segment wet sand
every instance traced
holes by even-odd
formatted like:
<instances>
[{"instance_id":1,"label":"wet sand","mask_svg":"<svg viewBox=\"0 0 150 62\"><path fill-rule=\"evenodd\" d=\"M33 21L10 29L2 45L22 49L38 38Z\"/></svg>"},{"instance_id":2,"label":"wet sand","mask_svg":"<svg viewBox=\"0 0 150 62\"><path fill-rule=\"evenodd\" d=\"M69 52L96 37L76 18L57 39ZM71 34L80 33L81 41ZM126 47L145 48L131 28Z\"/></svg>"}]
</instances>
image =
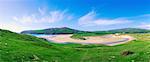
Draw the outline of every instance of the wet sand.
<instances>
[{"instance_id":1,"label":"wet sand","mask_svg":"<svg viewBox=\"0 0 150 62\"><path fill-rule=\"evenodd\" d=\"M44 38L50 41L57 43L72 43L87 44L102 44L110 46L121 44L128 42L134 39L134 38L128 35L111 35L97 36L90 36L84 37L87 39L85 40L75 39L71 38L72 34L68 35L62 35L48 36L43 36L40 38Z\"/></svg>"}]
</instances>

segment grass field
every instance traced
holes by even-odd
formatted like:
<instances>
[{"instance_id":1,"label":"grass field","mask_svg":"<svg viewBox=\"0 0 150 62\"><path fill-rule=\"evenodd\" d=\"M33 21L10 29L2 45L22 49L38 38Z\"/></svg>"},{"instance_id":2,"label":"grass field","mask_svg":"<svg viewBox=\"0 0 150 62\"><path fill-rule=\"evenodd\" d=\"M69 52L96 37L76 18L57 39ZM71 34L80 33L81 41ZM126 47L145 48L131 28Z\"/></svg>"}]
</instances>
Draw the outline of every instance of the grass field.
<instances>
[{"instance_id":1,"label":"grass field","mask_svg":"<svg viewBox=\"0 0 150 62\"><path fill-rule=\"evenodd\" d=\"M90 32L92 33L88 32L84 32L86 33L77 33L72 35L71 38L75 39L86 40L84 37L87 36L99 36L109 34L111 33L98 33Z\"/></svg>"},{"instance_id":2,"label":"grass field","mask_svg":"<svg viewBox=\"0 0 150 62\"><path fill-rule=\"evenodd\" d=\"M89 45L71 44L57 44L48 42L42 39L31 36L19 34L13 33L8 31L0 30L0 62L149 62L150 60L150 34L128 34L135 37L137 39L135 40L125 44L115 46L111 46L99 45ZM122 53L125 51L130 51L134 53L132 54L126 55L122 55Z\"/></svg>"}]
</instances>

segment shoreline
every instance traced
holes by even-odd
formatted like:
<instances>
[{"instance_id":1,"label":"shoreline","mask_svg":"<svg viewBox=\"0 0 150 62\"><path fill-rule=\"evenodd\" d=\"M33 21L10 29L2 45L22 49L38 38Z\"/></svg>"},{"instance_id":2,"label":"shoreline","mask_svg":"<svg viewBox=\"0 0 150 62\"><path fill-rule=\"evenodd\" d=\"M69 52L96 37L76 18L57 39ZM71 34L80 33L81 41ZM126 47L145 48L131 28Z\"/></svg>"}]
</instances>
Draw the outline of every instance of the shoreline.
<instances>
[{"instance_id":1,"label":"shoreline","mask_svg":"<svg viewBox=\"0 0 150 62\"><path fill-rule=\"evenodd\" d=\"M134 40L134 38L128 35L118 35L120 36L116 35L118 36L114 35L109 34L111 35L97 36L89 36L85 37L89 39L86 40L84 40L74 39L70 38L71 35L72 37L72 34L67 35L69 34L62 34L62 35L48 36L43 36L39 37L42 38L46 39L51 42L58 43L66 44L69 43L86 44L102 44L106 45L111 46L122 44L126 43L132 40Z\"/></svg>"}]
</instances>

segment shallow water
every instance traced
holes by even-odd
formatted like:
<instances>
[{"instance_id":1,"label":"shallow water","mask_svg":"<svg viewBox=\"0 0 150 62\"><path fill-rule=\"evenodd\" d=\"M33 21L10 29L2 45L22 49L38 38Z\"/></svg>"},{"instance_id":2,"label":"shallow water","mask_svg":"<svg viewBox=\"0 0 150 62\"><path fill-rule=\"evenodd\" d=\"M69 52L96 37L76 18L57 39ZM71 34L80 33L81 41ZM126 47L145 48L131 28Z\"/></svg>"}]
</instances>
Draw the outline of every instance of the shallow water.
<instances>
[{"instance_id":1,"label":"shallow water","mask_svg":"<svg viewBox=\"0 0 150 62\"><path fill-rule=\"evenodd\" d=\"M47 36L52 37L57 35L45 34L28 34L30 35L38 37L39 37Z\"/></svg>"}]
</instances>

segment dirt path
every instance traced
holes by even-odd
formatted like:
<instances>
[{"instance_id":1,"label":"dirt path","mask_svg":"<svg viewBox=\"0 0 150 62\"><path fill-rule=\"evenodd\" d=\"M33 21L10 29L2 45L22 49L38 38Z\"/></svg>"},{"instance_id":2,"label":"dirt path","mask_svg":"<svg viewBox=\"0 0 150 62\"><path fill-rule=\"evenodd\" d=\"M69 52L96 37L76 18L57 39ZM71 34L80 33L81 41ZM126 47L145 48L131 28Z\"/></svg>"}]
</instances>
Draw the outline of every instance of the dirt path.
<instances>
[{"instance_id":1,"label":"dirt path","mask_svg":"<svg viewBox=\"0 0 150 62\"><path fill-rule=\"evenodd\" d=\"M69 37L73 35L57 35L55 36L50 37L48 36L42 36L42 38L44 38L53 42L58 43L73 43L88 44L102 44L110 46L121 44L125 43L134 39L134 38L128 35L112 35L98 36L92 36L84 37L88 39L85 40L73 39Z\"/></svg>"}]
</instances>

